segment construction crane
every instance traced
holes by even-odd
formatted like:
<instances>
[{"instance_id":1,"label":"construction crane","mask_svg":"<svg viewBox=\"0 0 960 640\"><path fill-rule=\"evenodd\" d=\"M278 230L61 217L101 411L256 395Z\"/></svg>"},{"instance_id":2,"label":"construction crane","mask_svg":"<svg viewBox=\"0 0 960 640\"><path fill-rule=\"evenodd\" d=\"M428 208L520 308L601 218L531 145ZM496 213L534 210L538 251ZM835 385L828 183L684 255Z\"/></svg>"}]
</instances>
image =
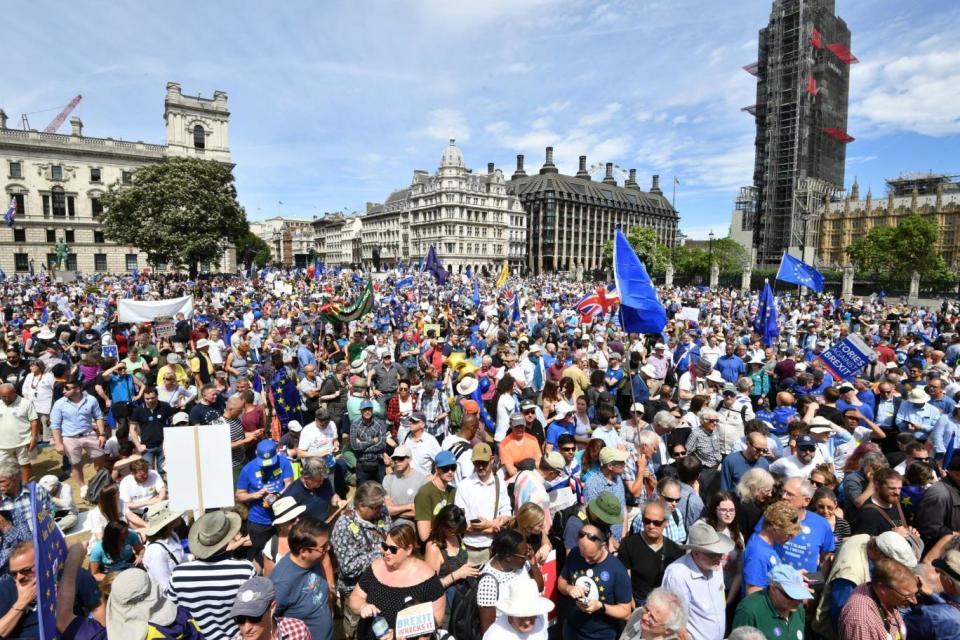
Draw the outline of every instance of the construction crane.
<instances>
[{"instance_id":1,"label":"construction crane","mask_svg":"<svg viewBox=\"0 0 960 640\"><path fill-rule=\"evenodd\" d=\"M81 101L83 95L78 95L70 101L44 130L45 133L55 133L74 109ZM33 112L29 114L22 114L22 125L24 130L29 131L30 127L28 116L38 113L43 113L54 109L48 109L41 111Z\"/></svg>"}]
</instances>

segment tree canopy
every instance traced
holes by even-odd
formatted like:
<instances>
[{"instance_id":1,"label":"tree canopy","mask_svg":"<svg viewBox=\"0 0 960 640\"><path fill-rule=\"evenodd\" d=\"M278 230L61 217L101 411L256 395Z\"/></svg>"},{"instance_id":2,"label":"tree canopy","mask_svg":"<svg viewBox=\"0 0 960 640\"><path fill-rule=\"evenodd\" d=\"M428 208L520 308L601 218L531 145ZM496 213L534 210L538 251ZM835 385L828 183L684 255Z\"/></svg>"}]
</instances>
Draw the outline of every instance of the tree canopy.
<instances>
[{"instance_id":1,"label":"tree canopy","mask_svg":"<svg viewBox=\"0 0 960 640\"><path fill-rule=\"evenodd\" d=\"M711 250L689 245L677 247L671 252L671 257L676 272L684 275L709 274ZM747 259L747 253L744 247L731 238L721 238L712 241L712 252L713 260L718 266L721 273L733 273L742 271Z\"/></svg>"},{"instance_id":2,"label":"tree canopy","mask_svg":"<svg viewBox=\"0 0 960 640\"><path fill-rule=\"evenodd\" d=\"M656 232L653 228L645 227L634 227L627 230L626 236L629 243L645 266L649 273L661 273L665 271L669 256L669 249L664 245L660 243ZM611 239L604 243L601 254L604 265L608 267L612 266L613 240Z\"/></svg>"},{"instance_id":3,"label":"tree canopy","mask_svg":"<svg viewBox=\"0 0 960 640\"><path fill-rule=\"evenodd\" d=\"M272 256L271 250L269 244L251 231L248 231L236 241L236 251L238 263L242 263L247 270L252 264L259 268L263 268L271 260ZM311 254L310 262L313 262Z\"/></svg>"},{"instance_id":4,"label":"tree canopy","mask_svg":"<svg viewBox=\"0 0 960 640\"><path fill-rule=\"evenodd\" d=\"M934 220L914 214L900 220L896 226L880 226L872 228L867 234L851 243L846 250L857 269L894 281L905 281L909 279L913 271L919 272L921 279L951 279L950 269L935 249L939 233L938 225Z\"/></svg>"},{"instance_id":5,"label":"tree canopy","mask_svg":"<svg viewBox=\"0 0 960 640\"><path fill-rule=\"evenodd\" d=\"M189 267L191 276L196 276L199 264L214 260L225 251L229 244L238 242L249 229L244 210L238 203L231 167L218 162L191 158L173 158L139 168L132 174L132 184L125 185L117 183L111 186L103 198L104 211L101 220L105 237L112 241L136 246L146 253L151 263L167 263Z\"/></svg>"}]
</instances>

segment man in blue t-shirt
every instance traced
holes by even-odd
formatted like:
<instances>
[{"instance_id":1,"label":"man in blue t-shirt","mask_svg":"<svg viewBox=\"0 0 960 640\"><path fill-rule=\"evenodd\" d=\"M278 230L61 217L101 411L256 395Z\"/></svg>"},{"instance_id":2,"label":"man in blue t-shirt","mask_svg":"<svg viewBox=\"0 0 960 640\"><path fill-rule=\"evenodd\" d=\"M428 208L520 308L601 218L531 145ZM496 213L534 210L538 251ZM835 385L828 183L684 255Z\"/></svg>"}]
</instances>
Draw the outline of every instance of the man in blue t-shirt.
<instances>
[{"instance_id":1,"label":"man in blue t-shirt","mask_svg":"<svg viewBox=\"0 0 960 640\"><path fill-rule=\"evenodd\" d=\"M732 341L728 341L725 345L725 355L718 358L714 368L719 371L724 380L730 383L735 384L741 376L746 375L746 366L743 360L738 356L734 352L736 344Z\"/></svg>"},{"instance_id":2,"label":"man in blue t-shirt","mask_svg":"<svg viewBox=\"0 0 960 640\"><path fill-rule=\"evenodd\" d=\"M824 576L828 572L835 548L835 540L832 529L826 519L806 509L814 491L810 481L802 478L790 478L784 482L782 496L797 512L800 532L778 548L781 559L798 570L805 570L809 574L817 572L824 568Z\"/></svg>"},{"instance_id":3,"label":"man in blue t-shirt","mask_svg":"<svg viewBox=\"0 0 960 640\"><path fill-rule=\"evenodd\" d=\"M330 591L330 582L333 578L332 565L328 560L330 530L328 524L307 518L303 518L295 524L288 537L290 552L279 561L269 576L276 590L276 615L300 619L309 627L313 640L333 640L333 620L329 603Z\"/></svg>"},{"instance_id":4,"label":"man in blue t-shirt","mask_svg":"<svg viewBox=\"0 0 960 640\"><path fill-rule=\"evenodd\" d=\"M237 501L248 505L248 533L251 539L252 549L260 551L273 535L271 505L291 483L293 478L292 467L287 459L279 457L276 443L271 440L264 440L257 445L256 458L243 467L238 478L236 496Z\"/></svg>"},{"instance_id":5,"label":"man in blue t-shirt","mask_svg":"<svg viewBox=\"0 0 960 640\"><path fill-rule=\"evenodd\" d=\"M624 566L607 548L608 536L594 524L585 524L578 534L578 545L568 555L558 583L558 591L577 603L568 613L562 636L567 640L616 640L619 627L631 612L633 601L631 580Z\"/></svg>"}]
</instances>

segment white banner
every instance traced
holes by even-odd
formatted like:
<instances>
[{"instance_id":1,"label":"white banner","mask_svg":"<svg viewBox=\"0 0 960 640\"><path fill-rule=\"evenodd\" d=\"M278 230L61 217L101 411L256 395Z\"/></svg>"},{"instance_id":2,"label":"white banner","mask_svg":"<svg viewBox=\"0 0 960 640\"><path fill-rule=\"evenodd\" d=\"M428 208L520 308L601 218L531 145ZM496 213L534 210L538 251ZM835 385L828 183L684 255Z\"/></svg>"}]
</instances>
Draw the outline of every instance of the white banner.
<instances>
[{"instance_id":1,"label":"white banner","mask_svg":"<svg viewBox=\"0 0 960 640\"><path fill-rule=\"evenodd\" d=\"M154 301L138 301L130 299L120 299L119 304L119 321L126 323L151 322L156 318L165 316L173 317L182 312L188 319L193 313L193 296L189 295L179 298Z\"/></svg>"},{"instance_id":2,"label":"white banner","mask_svg":"<svg viewBox=\"0 0 960 640\"><path fill-rule=\"evenodd\" d=\"M171 510L176 511L199 510L234 506L234 492L232 470L230 428L226 423L200 426L171 427L164 429L164 450L166 458L167 482Z\"/></svg>"}]
</instances>

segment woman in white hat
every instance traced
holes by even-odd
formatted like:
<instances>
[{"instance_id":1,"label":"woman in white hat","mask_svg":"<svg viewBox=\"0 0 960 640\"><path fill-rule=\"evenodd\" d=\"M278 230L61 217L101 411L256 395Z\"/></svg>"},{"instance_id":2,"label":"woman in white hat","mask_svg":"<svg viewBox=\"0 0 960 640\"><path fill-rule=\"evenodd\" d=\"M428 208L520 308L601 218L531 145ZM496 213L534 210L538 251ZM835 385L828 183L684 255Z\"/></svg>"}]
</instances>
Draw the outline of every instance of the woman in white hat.
<instances>
[{"instance_id":1,"label":"woman in white hat","mask_svg":"<svg viewBox=\"0 0 960 640\"><path fill-rule=\"evenodd\" d=\"M547 614L554 609L554 603L540 594L535 581L529 577L521 576L505 584L496 605L499 614L496 620L483 635L483 640L545 640L547 636Z\"/></svg>"},{"instance_id":2,"label":"woman in white hat","mask_svg":"<svg viewBox=\"0 0 960 640\"><path fill-rule=\"evenodd\" d=\"M262 549L263 558L262 563L264 576L269 576L277 562L289 553L288 537L291 530L300 517L306 510L306 506L297 504L296 499L291 496L284 496L274 501L271 506L273 514L273 524L277 531L270 539Z\"/></svg>"},{"instance_id":3,"label":"woman in white hat","mask_svg":"<svg viewBox=\"0 0 960 640\"><path fill-rule=\"evenodd\" d=\"M160 586L162 592L166 592L173 569L185 560L185 556L180 538L176 530L183 522L180 512L170 511L167 500L151 506L146 513L146 522L147 526L145 532L148 541L143 556L143 566L150 576L152 580Z\"/></svg>"}]
</instances>

